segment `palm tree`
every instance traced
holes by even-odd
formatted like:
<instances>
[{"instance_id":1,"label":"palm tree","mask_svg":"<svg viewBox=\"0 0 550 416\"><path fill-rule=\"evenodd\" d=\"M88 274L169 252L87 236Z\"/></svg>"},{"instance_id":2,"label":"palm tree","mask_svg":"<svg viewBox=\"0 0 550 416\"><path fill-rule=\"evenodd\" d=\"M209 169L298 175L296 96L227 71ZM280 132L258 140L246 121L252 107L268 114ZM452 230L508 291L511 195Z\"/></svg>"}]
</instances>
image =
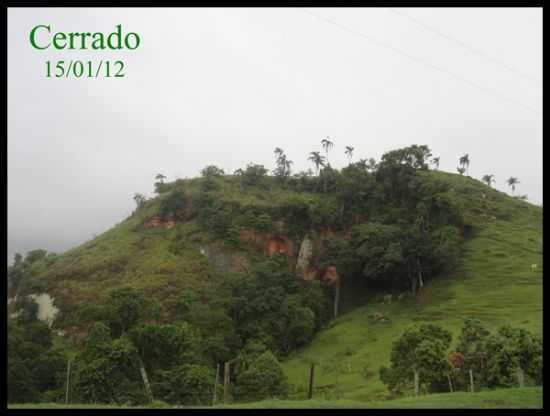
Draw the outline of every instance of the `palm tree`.
<instances>
[{"instance_id":1,"label":"palm tree","mask_svg":"<svg viewBox=\"0 0 550 416\"><path fill-rule=\"evenodd\" d=\"M490 174L487 174L482 177L482 181L486 183L489 187L491 187L491 183L493 183L495 182L494 175Z\"/></svg>"},{"instance_id":2,"label":"palm tree","mask_svg":"<svg viewBox=\"0 0 550 416\"><path fill-rule=\"evenodd\" d=\"M431 164L432 164L436 166L436 169L440 168L439 167L440 157L434 157L433 159L432 157Z\"/></svg>"},{"instance_id":3,"label":"palm tree","mask_svg":"<svg viewBox=\"0 0 550 416\"><path fill-rule=\"evenodd\" d=\"M316 151L310 153L310 157L307 159L314 163L317 172L317 176L319 173L319 168L325 166L325 157L320 155L320 152Z\"/></svg>"},{"instance_id":4,"label":"palm tree","mask_svg":"<svg viewBox=\"0 0 550 416\"><path fill-rule=\"evenodd\" d=\"M277 168L275 172L279 176L285 177L290 175L290 168L294 161L288 160L284 152L281 148L277 147L274 152L277 156L276 162Z\"/></svg>"},{"instance_id":5,"label":"palm tree","mask_svg":"<svg viewBox=\"0 0 550 416\"><path fill-rule=\"evenodd\" d=\"M166 176L162 174L161 175L160 173L156 175L155 179L159 180L161 182L159 183L164 183L164 179L166 179Z\"/></svg>"},{"instance_id":6,"label":"palm tree","mask_svg":"<svg viewBox=\"0 0 550 416\"><path fill-rule=\"evenodd\" d=\"M515 189L515 185L516 185L520 183L517 177L511 177L507 180L507 184L512 188L512 193L514 193Z\"/></svg>"},{"instance_id":7,"label":"palm tree","mask_svg":"<svg viewBox=\"0 0 550 416\"><path fill-rule=\"evenodd\" d=\"M356 162L356 165L360 166L363 169L367 170L368 168L368 160L365 158L363 158Z\"/></svg>"},{"instance_id":8,"label":"palm tree","mask_svg":"<svg viewBox=\"0 0 550 416\"><path fill-rule=\"evenodd\" d=\"M459 158L459 163L464 169L466 173L470 163L469 155L467 154L466 154Z\"/></svg>"},{"instance_id":9,"label":"palm tree","mask_svg":"<svg viewBox=\"0 0 550 416\"><path fill-rule=\"evenodd\" d=\"M294 162L290 160L286 160L286 156L285 158L284 164L285 170L285 175L290 175L291 170L291 166L293 163Z\"/></svg>"},{"instance_id":10,"label":"palm tree","mask_svg":"<svg viewBox=\"0 0 550 416\"><path fill-rule=\"evenodd\" d=\"M348 146L346 146L345 154L347 155L350 160L350 164L353 156L354 147Z\"/></svg>"},{"instance_id":11,"label":"palm tree","mask_svg":"<svg viewBox=\"0 0 550 416\"><path fill-rule=\"evenodd\" d=\"M321 142L322 146L325 150L327 155L326 158L327 164L331 165L330 164L328 158L328 150L334 146L334 144L331 140L330 142L330 139L327 135L327 138L322 140Z\"/></svg>"},{"instance_id":12,"label":"palm tree","mask_svg":"<svg viewBox=\"0 0 550 416\"><path fill-rule=\"evenodd\" d=\"M463 175L465 171L465 168L463 167L457 167L457 171L458 171L460 175Z\"/></svg>"},{"instance_id":13,"label":"palm tree","mask_svg":"<svg viewBox=\"0 0 550 416\"><path fill-rule=\"evenodd\" d=\"M145 202L146 202L146 198L143 194L137 193L135 193L133 197L133 199L135 202L138 209L144 206Z\"/></svg>"}]
</instances>

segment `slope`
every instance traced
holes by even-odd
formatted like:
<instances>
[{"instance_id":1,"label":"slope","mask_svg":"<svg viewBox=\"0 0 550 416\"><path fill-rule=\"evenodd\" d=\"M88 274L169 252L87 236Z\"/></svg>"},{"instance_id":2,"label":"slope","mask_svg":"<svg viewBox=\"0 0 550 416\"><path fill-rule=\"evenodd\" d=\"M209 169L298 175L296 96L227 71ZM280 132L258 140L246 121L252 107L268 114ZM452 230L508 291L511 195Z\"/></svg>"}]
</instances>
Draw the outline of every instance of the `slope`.
<instances>
[{"instance_id":1,"label":"slope","mask_svg":"<svg viewBox=\"0 0 550 416\"><path fill-rule=\"evenodd\" d=\"M537 333L542 333L542 209L484 186L473 179L440 172L452 183L455 189L464 198L466 210L472 225L470 236L464 244L460 266L452 273L429 282L415 298L407 297L401 301L388 304L366 294L354 303L364 304L342 315L317 335L311 344L288 359L283 364L290 381L298 387L294 398L304 399L305 395L310 363L316 362L316 394L320 398L337 398L353 400L377 400L387 397L387 390L377 374L381 365L389 365L391 345L407 327L420 322L432 322L449 329L455 341L465 317L479 318L490 330L507 323L525 328ZM390 318L386 321L375 321L370 318L377 311ZM531 264L537 264L537 271L532 271Z\"/></svg>"}]
</instances>

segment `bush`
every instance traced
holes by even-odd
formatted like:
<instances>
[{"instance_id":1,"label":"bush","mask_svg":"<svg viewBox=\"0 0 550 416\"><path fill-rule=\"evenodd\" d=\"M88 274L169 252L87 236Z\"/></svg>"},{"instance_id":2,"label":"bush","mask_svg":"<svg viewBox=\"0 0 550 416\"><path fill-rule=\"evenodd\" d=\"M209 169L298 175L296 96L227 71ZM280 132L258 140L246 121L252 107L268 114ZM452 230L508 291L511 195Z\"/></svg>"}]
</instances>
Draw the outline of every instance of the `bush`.
<instances>
[{"instance_id":1,"label":"bush","mask_svg":"<svg viewBox=\"0 0 550 416\"><path fill-rule=\"evenodd\" d=\"M280 398L285 397L288 392L288 382L280 364L277 359L269 350L262 354L252 363L248 369L238 374L235 386L235 395L239 400L248 401L257 401L272 398Z\"/></svg>"}]
</instances>

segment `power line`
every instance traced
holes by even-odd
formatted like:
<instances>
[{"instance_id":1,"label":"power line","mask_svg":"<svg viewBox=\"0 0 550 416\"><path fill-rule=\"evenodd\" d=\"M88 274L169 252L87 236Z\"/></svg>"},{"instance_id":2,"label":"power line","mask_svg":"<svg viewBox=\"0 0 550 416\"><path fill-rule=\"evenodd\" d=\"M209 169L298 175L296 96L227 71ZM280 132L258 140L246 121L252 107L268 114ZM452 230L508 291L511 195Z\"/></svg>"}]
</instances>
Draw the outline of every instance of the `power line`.
<instances>
[{"instance_id":1,"label":"power line","mask_svg":"<svg viewBox=\"0 0 550 416\"><path fill-rule=\"evenodd\" d=\"M354 35L362 37L379 46L390 50L411 60L452 77L459 81L484 92L494 97L522 107L527 110L540 115L541 112L532 107L514 99L501 94L497 91L490 88L485 87L452 72L446 69L435 65L422 59L409 54L406 52L374 37L355 30L335 21L303 8L297 9L321 20L336 26L345 31Z\"/></svg>"},{"instance_id":2,"label":"power line","mask_svg":"<svg viewBox=\"0 0 550 416\"><path fill-rule=\"evenodd\" d=\"M534 83L538 83L538 80L534 77L518 70L514 67L506 63L501 60L488 55L483 51L472 46L463 41L442 32L437 29L406 13L392 8L387 9L393 13L408 19L422 27L426 30L452 42L476 55L477 55L486 59L497 65L501 66L509 71L514 73L517 75Z\"/></svg>"}]
</instances>

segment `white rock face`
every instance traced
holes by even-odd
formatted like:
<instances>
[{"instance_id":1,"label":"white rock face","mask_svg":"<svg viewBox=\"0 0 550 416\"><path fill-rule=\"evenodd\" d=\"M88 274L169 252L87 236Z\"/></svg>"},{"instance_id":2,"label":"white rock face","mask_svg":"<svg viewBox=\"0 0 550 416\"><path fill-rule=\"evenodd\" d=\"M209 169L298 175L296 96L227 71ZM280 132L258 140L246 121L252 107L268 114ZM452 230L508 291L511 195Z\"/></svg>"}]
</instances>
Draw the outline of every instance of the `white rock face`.
<instances>
[{"instance_id":1,"label":"white rock face","mask_svg":"<svg viewBox=\"0 0 550 416\"><path fill-rule=\"evenodd\" d=\"M55 307L53 303L53 299L47 293L43 293L39 295L32 294L30 297L35 300L39 307L38 310L38 319L45 321L50 328L59 310Z\"/></svg>"},{"instance_id":2,"label":"white rock face","mask_svg":"<svg viewBox=\"0 0 550 416\"><path fill-rule=\"evenodd\" d=\"M310 238L306 236L302 242L300 248L296 265L296 273L299 277L304 278L306 277L306 272L311 260L313 253L313 243Z\"/></svg>"}]
</instances>

